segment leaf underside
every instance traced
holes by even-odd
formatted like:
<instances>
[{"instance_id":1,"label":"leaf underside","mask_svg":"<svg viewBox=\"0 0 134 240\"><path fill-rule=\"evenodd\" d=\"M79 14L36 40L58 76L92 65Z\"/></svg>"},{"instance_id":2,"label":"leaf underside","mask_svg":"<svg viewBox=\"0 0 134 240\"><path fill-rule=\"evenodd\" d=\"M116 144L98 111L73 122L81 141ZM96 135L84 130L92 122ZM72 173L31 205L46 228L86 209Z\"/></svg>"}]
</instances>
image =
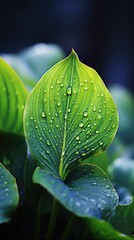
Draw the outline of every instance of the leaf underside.
<instances>
[{"instance_id":1,"label":"leaf underside","mask_svg":"<svg viewBox=\"0 0 134 240\"><path fill-rule=\"evenodd\" d=\"M7 169L0 163L0 223L8 222L9 221L12 214L16 208L17 207L19 198L17 186L15 179Z\"/></svg>"},{"instance_id":2,"label":"leaf underside","mask_svg":"<svg viewBox=\"0 0 134 240\"><path fill-rule=\"evenodd\" d=\"M18 76L10 66L1 58L0 59L0 111L1 109L0 116L0 131L5 132L12 133L23 134L23 120L22 122L23 116L24 107L28 94L28 93Z\"/></svg>"},{"instance_id":3,"label":"leaf underside","mask_svg":"<svg viewBox=\"0 0 134 240\"><path fill-rule=\"evenodd\" d=\"M25 133L30 150L37 164L44 169L47 173L52 174L57 177L61 176L62 179L65 179L70 170L79 164L79 162L97 153L104 151L110 144L116 132L118 124L118 116L116 107L110 94L96 71L88 67L80 62L75 52L73 50L69 57L53 66L41 79L35 87L29 97L26 105L24 117Z\"/></svg>"},{"instance_id":4,"label":"leaf underside","mask_svg":"<svg viewBox=\"0 0 134 240\"><path fill-rule=\"evenodd\" d=\"M118 197L110 181L106 175L101 169L94 165L88 165L80 165L71 171L64 182L59 178L53 176L47 173L39 167L37 167L34 173L33 177L33 181L41 185L59 201L63 206L77 215L83 217L89 217L93 216L99 218L107 219L116 206L118 201Z\"/></svg>"}]
</instances>

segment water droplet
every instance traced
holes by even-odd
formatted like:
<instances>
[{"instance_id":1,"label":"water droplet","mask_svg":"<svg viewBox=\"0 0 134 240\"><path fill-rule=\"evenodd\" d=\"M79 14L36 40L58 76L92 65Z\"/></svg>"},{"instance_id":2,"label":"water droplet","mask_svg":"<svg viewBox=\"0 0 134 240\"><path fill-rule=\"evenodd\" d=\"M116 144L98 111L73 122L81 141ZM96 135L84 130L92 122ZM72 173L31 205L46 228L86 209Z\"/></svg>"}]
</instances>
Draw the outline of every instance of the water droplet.
<instances>
[{"instance_id":1,"label":"water droplet","mask_svg":"<svg viewBox=\"0 0 134 240\"><path fill-rule=\"evenodd\" d=\"M64 117L66 121L67 118L67 114L66 113Z\"/></svg>"},{"instance_id":2,"label":"water droplet","mask_svg":"<svg viewBox=\"0 0 134 240\"><path fill-rule=\"evenodd\" d=\"M95 182L91 182L92 185L97 186L99 185Z\"/></svg>"},{"instance_id":3,"label":"water droplet","mask_svg":"<svg viewBox=\"0 0 134 240\"><path fill-rule=\"evenodd\" d=\"M97 120L101 120L102 118L103 117L99 114L97 117Z\"/></svg>"},{"instance_id":4,"label":"water droplet","mask_svg":"<svg viewBox=\"0 0 134 240\"><path fill-rule=\"evenodd\" d=\"M59 116L57 115L59 114L55 113L55 117Z\"/></svg>"},{"instance_id":5,"label":"water droplet","mask_svg":"<svg viewBox=\"0 0 134 240\"><path fill-rule=\"evenodd\" d=\"M87 80L87 79L85 79L84 81L86 84Z\"/></svg>"},{"instance_id":6,"label":"water droplet","mask_svg":"<svg viewBox=\"0 0 134 240\"><path fill-rule=\"evenodd\" d=\"M76 138L76 140L79 140L80 139L78 135Z\"/></svg>"},{"instance_id":7,"label":"water droplet","mask_svg":"<svg viewBox=\"0 0 134 240\"><path fill-rule=\"evenodd\" d=\"M81 121L79 124L79 128L80 126L82 128L84 125L83 121L82 123Z\"/></svg>"},{"instance_id":8,"label":"water droplet","mask_svg":"<svg viewBox=\"0 0 134 240\"><path fill-rule=\"evenodd\" d=\"M40 136L40 141L42 141L42 138Z\"/></svg>"},{"instance_id":9,"label":"water droplet","mask_svg":"<svg viewBox=\"0 0 134 240\"><path fill-rule=\"evenodd\" d=\"M91 80L91 84L93 84L93 80Z\"/></svg>"},{"instance_id":10,"label":"water droplet","mask_svg":"<svg viewBox=\"0 0 134 240\"><path fill-rule=\"evenodd\" d=\"M78 151L75 152L77 156L79 153Z\"/></svg>"},{"instance_id":11,"label":"water droplet","mask_svg":"<svg viewBox=\"0 0 134 240\"><path fill-rule=\"evenodd\" d=\"M102 109L99 109L98 112L101 113L102 111Z\"/></svg>"},{"instance_id":12,"label":"water droplet","mask_svg":"<svg viewBox=\"0 0 134 240\"><path fill-rule=\"evenodd\" d=\"M5 181L4 180L4 184L7 184L9 182Z\"/></svg>"},{"instance_id":13,"label":"water droplet","mask_svg":"<svg viewBox=\"0 0 134 240\"><path fill-rule=\"evenodd\" d=\"M57 80L57 84L61 83L59 82L61 81Z\"/></svg>"},{"instance_id":14,"label":"water droplet","mask_svg":"<svg viewBox=\"0 0 134 240\"><path fill-rule=\"evenodd\" d=\"M88 89L88 87L83 88L85 89L86 92Z\"/></svg>"},{"instance_id":15,"label":"water droplet","mask_svg":"<svg viewBox=\"0 0 134 240\"><path fill-rule=\"evenodd\" d=\"M46 117L46 115L44 111L41 112L41 117L44 118Z\"/></svg>"},{"instance_id":16,"label":"water droplet","mask_svg":"<svg viewBox=\"0 0 134 240\"><path fill-rule=\"evenodd\" d=\"M101 146L105 143L101 140L99 142L100 147Z\"/></svg>"},{"instance_id":17,"label":"water droplet","mask_svg":"<svg viewBox=\"0 0 134 240\"><path fill-rule=\"evenodd\" d=\"M99 132L100 131L96 130L96 134L99 134Z\"/></svg>"},{"instance_id":18,"label":"water droplet","mask_svg":"<svg viewBox=\"0 0 134 240\"><path fill-rule=\"evenodd\" d=\"M80 154L84 157L85 155L86 157L86 153L84 152Z\"/></svg>"},{"instance_id":19,"label":"water droplet","mask_svg":"<svg viewBox=\"0 0 134 240\"><path fill-rule=\"evenodd\" d=\"M62 75L61 78L64 78L64 75Z\"/></svg>"},{"instance_id":20,"label":"water droplet","mask_svg":"<svg viewBox=\"0 0 134 240\"><path fill-rule=\"evenodd\" d=\"M58 101L57 106L61 106L61 103L59 102Z\"/></svg>"},{"instance_id":21,"label":"water droplet","mask_svg":"<svg viewBox=\"0 0 134 240\"><path fill-rule=\"evenodd\" d=\"M50 88L53 89L53 85L51 85Z\"/></svg>"},{"instance_id":22,"label":"water droplet","mask_svg":"<svg viewBox=\"0 0 134 240\"><path fill-rule=\"evenodd\" d=\"M50 153L48 149L46 152L48 155Z\"/></svg>"},{"instance_id":23,"label":"water droplet","mask_svg":"<svg viewBox=\"0 0 134 240\"><path fill-rule=\"evenodd\" d=\"M63 87L64 85L62 82L60 86Z\"/></svg>"},{"instance_id":24,"label":"water droplet","mask_svg":"<svg viewBox=\"0 0 134 240\"><path fill-rule=\"evenodd\" d=\"M46 90L44 90L44 93L46 93Z\"/></svg>"},{"instance_id":25,"label":"water droplet","mask_svg":"<svg viewBox=\"0 0 134 240\"><path fill-rule=\"evenodd\" d=\"M32 121L34 119L32 115L30 118Z\"/></svg>"},{"instance_id":26,"label":"water droplet","mask_svg":"<svg viewBox=\"0 0 134 240\"><path fill-rule=\"evenodd\" d=\"M95 106L93 109L93 112L97 112L95 111L97 110Z\"/></svg>"},{"instance_id":27,"label":"water droplet","mask_svg":"<svg viewBox=\"0 0 134 240\"><path fill-rule=\"evenodd\" d=\"M80 206L80 202L75 202L76 206L80 207L78 206Z\"/></svg>"},{"instance_id":28,"label":"water droplet","mask_svg":"<svg viewBox=\"0 0 134 240\"><path fill-rule=\"evenodd\" d=\"M82 84L84 83L80 83L80 86L84 85Z\"/></svg>"},{"instance_id":29,"label":"water droplet","mask_svg":"<svg viewBox=\"0 0 134 240\"><path fill-rule=\"evenodd\" d=\"M115 124L114 125L113 123L112 128L115 128Z\"/></svg>"},{"instance_id":30,"label":"water droplet","mask_svg":"<svg viewBox=\"0 0 134 240\"><path fill-rule=\"evenodd\" d=\"M101 94L102 98L104 95L102 92Z\"/></svg>"},{"instance_id":31,"label":"water droplet","mask_svg":"<svg viewBox=\"0 0 134 240\"><path fill-rule=\"evenodd\" d=\"M48 140L46 140L46 143L49 147L50 145L50 141Z\"/></svg>"},{"instance_id":32,"label":"water droplet","mask_svg":"<svg viewBox=\"0 0 134 240\"><path fill-rule=\"evenodd\" d=\"M71 109L69 107L67 111L68 111L69 114L71 111Z\"/></svg>"},{"instance_id":33,"label":"water droplet","mask_svg":"<svg viewBox=\"0 0 134 240\"><path fill-rule=\"evenodd\" d=\"M83 114L84 117L87 117L88 116L88 112L86 110Z\"/></svg>"},{"instance_id":34,"label":"water droplet","mask_svg":"<svg viewBox=\"0 0 134 240\"><path fill-rule=\"evenodd\" d=\"M71 95L72 93L72 87L70 86L68 86L66 91L67 95Z\"/></svg>"}]
</instances>

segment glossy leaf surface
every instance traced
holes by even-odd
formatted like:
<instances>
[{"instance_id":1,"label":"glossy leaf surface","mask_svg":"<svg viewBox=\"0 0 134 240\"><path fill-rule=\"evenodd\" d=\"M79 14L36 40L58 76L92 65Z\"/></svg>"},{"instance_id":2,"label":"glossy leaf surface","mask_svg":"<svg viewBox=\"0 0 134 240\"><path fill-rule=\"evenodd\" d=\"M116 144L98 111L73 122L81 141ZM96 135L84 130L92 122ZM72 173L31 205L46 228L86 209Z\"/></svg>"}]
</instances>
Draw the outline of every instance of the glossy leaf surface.
<instances>
[{"instance_id":1,"label":"glossy leaf surface","mask_svg":"<svg viewBox=\"0 0 134 240\"><path fill-rule=\"evenodd\" d=\"M8 222L9 221L12 214L16 208L18 204L19 197L18 192L16 181L15 179L5 167L0 163L0 223Z\"/></svg>"},{"instance_id":2,"label":"glossy leaf surface","mask_svg":"<svg viewBox=\"0 0 134 240\"><path fill-rule=\"evenodd\" d=\"M98 218L102 218L107 219L117 204L118 200L118 197L110 181L105 173L101 169L94 165L88 165L80 165L71 171L66 178L65 182L58 178L46 173L44 170L38 167L36 169L33 176L33 181L41 185L57 199L63 206L77 215L83 217L87 217L94 216Z\"/></svg>"},{"instance_id":3,"label":"glossy leaf surface","mask_svg":"<svg viewBox=\"0 0 134 240\"><path fill-rule=\"evenodd\" d=\"M0 111L0 131L5 132L15 133L19 134L23 134L23 115L24 107L28 94L28 93L18 76L10 66L1 58L0 59Z\"/></svg>"},{"instance_id":4,"label":"glossy leaf surface","mask_svg":"<svg viewBox=\"0 0 134 240\"><path fill-rule=\"evenodd\" d=\"M57 177L61 176L62 179L65 179L68 173L73 167L78 165L80 161L104 150L108 147L115 135L118 125L118 116L116 107L110 94L96 71L80 62L75 52L73 50L69 57L58 63L49 70L35 87L29 97L26 105L24 122L25 124L25 131L28 144L29 144L30 150L36 161L37 165L41 166L48 173L52 174Z\"/></svg>"}]
</instances>

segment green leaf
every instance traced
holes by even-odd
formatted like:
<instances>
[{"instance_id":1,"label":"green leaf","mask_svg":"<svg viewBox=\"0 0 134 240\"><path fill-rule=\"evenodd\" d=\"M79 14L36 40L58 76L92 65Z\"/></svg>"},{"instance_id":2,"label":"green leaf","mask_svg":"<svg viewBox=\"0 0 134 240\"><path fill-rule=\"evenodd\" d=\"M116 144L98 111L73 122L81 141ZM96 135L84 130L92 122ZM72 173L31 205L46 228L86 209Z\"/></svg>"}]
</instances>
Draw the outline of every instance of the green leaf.
<instances>
[{"instance_id":1,"label":"green leaf","mask_svg":"<svg viewBox=\"0 0 134 240\"><path fill-rule=\"evenodd\" d=\"M23 113L25 104L28 94L28 93L18 76L10 66L1 58L0 59L0 103L1 107L0 118L0 131L5 132L15 133L19 134L23 134Z\"/></svg>"},{"instance_id":2,"label":"green leaf","mask_svg":"<svg viewBox=\"0 0 134 240\"><path fill-rule=\"evenodd\" d=\"M132 234L134 231L134 225L131 223L133 223L134 215L134 196L133 199L132 203L123 205L118 205L112 215L109 220L112 225L118 230L125 234Z\"/></svg>"},{"instance_id":3,"label":"green leaf","mask_svg":"<svg viewBox=\"0 0 134 240\"><path fill-rule=\"evenodd\" d=\"M33 176L33 181L39 184L45 188L50 193L66 208L76 214L77 216L86 217L94 216L98 218L103 218L107 219L116 206L118 201L118 197L112 185L107 176L101 169L94 165L88 165L80 165L78 166L70 172L65 181L65 182L59 178L53 176L47 173L42 169L38 167L36 169Z\"/></svg>"},{"instance_id":4,"label":"green leaf","mask_svg":"<svg viewBox=\"0 0 134 240\"><path fill-rule=\"evenodd\" d=\"M8 222L9 221L11 216L16 208L17 207L19 198L18 191L15 179L5 167L0 163L0 223Z\"/></svg>"},{"instance_id":5,"label":"green leaf","mask_svg":"<svg viewBox=\"0 0 134 240\"><path fill-rule=\"evenodd\" d=\"M73 50L68 58L67 58L53 66L41 79L39 83L35 86L28 99L25 110L24 119L26 138L32 154L37 164L43 168L47 172L57 177L60 175L62 179L65 179L68 173L72 169L80 163L83 160L95 154L102 152L109 146L115 135L118 125L118 116L116 107L110 94L99 76L95 70L81 63Z\"/></svg>"},{"instance_id":6,"label":"green leaf","mask_svg":"<svg viewBox=\"0 0 134 240\"><path fill-rule=\"evenodd\" d=\"M110 223L103 220L101 220L94 218L89 218L91 219L87 219L86 222L87 225L89 230L92 235L94 240L131 240L134 239L129 236L127 236L121 233L114 229Z\"/></svg>"}]
</instances>

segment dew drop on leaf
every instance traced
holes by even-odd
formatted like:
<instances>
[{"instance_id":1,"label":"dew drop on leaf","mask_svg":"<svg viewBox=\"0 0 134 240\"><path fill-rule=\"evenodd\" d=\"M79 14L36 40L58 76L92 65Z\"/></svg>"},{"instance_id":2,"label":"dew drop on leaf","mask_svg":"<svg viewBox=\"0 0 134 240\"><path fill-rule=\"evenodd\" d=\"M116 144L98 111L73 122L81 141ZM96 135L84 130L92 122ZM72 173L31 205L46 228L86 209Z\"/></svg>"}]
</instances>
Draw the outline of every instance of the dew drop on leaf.
<instances>
[{"instance_id":1,"label":"dew drop on leaf","mask_svg":"<svg viewBox=\"0 0 134 240\"><path fill-rule=\"evenodd\" d=\"M47 117L46 116L45 112L43 111L42 110L41 117L43 118Z\"/></svg>"},{"instance_id":2,"label":"dew drop on leaf","mask_svg":"<svg viewBox=\"0 0 134 240\"><path fill-rule=\"evenodd\" d=\"M59 102L58 101L57 106L61 106L61 103Z\"/></svg>"},{"instance_id":3,"label":"dew drop on leaf","mask_svg":"<svg viewBox=\"0 0 134 240\"><path fill-rule=\"evenodd\" d=\"M50 141L48 140L46 140L46 143L49 147L50 145Z\"/></svg>"},{"instance_id":4,"label":"dew drop on leaf","mask_svg":"<svg viewBox=\"0 0 134 240\"><path fill-rule=\"evenodd\" d=\"M88 116L88 112L86 110L83 114L84 117L87 117Z\"/></svg>"},{"instance_id":5,"label":"dew drop on leaf","mask_svg":"<svg viewBox=\"0 0 134 240\"><path fill-rule=\"evenodd\" d=\"M72 87L70 86L68 86L66 91L67 95L71 95L72 93Z\"/></svg>"},{"instance_id":6,"label":"dew drop on leaf","mask_svg":"<svg viewBox=\"0 0 134 240\"><path fill-rule=\"evenodd\" d=\"M79 140L80 139L78 135L76 138L76 140Z\"/></svg>"},{"instance_id":7,"label":"dew drop on leaf","mask_svg":"<svg viewBox=\"0 0 134 240\"><path fill-rule=\"evenodd\" d=\"M102 145L104 144L102 140L100 140L99 143L99 145L103 146Z\"/></svg>"},{"instance_id":8,"label":"dew drop on leaf","mask_svg":"<svg viewBox=\"0 0 134 240\"><path fill-rule=\"evenodd\" d=\"M93 112L96 112L96 107L94 107L93 110Z\"/></svg>"},{"instance_id":9,"label":"dew drop on leaf","mask_svg":"<svg viewBox=\"0 0 134 240\"><path fill-rule=\"evenodd\" d=\"M83 121L82 123L81 121L79 124L79 128L80 126L82 128L84 125Z\"/></svg>"}]
</instances>

